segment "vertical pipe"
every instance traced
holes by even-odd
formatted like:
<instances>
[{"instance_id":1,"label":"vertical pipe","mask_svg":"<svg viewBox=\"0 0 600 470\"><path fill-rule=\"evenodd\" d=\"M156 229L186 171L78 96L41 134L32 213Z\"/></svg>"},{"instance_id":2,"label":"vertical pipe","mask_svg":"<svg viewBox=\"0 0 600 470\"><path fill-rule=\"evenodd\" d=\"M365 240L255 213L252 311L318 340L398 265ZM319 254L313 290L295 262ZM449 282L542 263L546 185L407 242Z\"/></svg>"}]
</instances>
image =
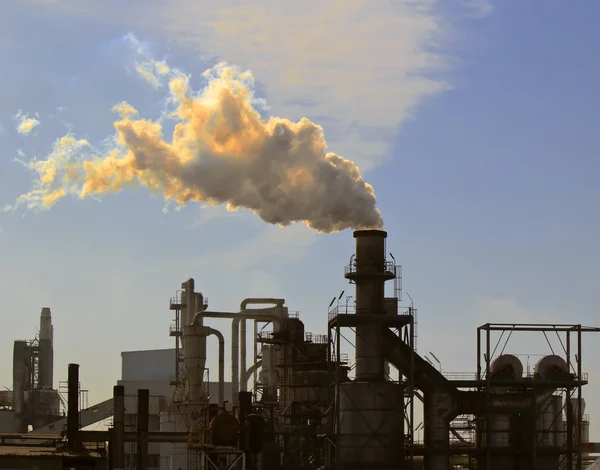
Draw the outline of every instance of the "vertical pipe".
<instances>
[{"instance_id":1,"label":"vertical pipe","mask_svg":"<svg viewBox=\"0 0 600 470\"><path fill-rule=\"evenodd\" d=\"M76 450L79 430L79 364L68 364L68 393L67 416L67 433L68 447L70 451Z\"/></svg>"},{"instance_id":2,"label":"vertical pipe","mask_svg":"<svg viewBox=\"0 0 600 470\"><path fill-rule=\"evenodd\" d=\"M340 347L341 341L341 335L339 319L337 319L335 324L336 344L336 384L335 391L336 395L335 400L335 410L336 424L335 422L336 435L340 436L340 426L341 422L340 415L340 399L342 383L341 366L341 351ZM335 463L339 462L339 445L335 445Z\"/></svg>"},{"instance_id":3,"label":"vertical pipe","mask_svg":"<svg viewBox=\"0 0 600 470\"><path fill-rule=\"evenodd\" d=\"M258 327L258 321L253 322L254 327L253 344L253 356L254 364L258 363L258 334L259 334ZM257 389L256 385L258 381L258 368L255 368L253 375L253 389L256 398L257 396Z\"/></svg>"},{"instance_id":4,"label":"vertical pipe","mask_svg":"<svg viewBox=\"0 0 600 470\"><path fill-rule=\"evenodd\" d=\"M239 389L239 328L240 318L234 318L232 321L232 329L231 340L232 344L231 354L232 368L231 372L232 380L232 396L233 406L239 406L239 397L238 395Z\"/></svg>"},{"instance_id":5,"label":"vertical pipe","mask_svg":"<svg viewBox=\"0 0 600 470\"><path fill-rule=\"evenodd\" d=\"M224 402L224 380L225 382L224 376L225 362L224 358L225 348L224 338L220 331L218 336L219 344L219 362L218 366L219 370L219 376L218 380L219 380L218 390L219 402L219 406L222 406Z\"/></svg>"},{"instance_id":6,"label":"vertical pipe","mask_svg":"<svg viewBox=\"0 0 600 470\"><path fill-rule=\"evenodd\" d=\"M411 355L409 363L409 375L408 380L409 384L410 406L409 410L410 424L411 428L410 431L409 452L409 465L412 465L414 461L414 406L415 393L414 386L414 370L415 366L414 362L415 354L415 338L414 329L415 321L414 316L411 316L409 329L410 339L410 347ZM399 378L401 380L401 372Z\"/></svg>"},{"instance_id":7,"label":"vertical pipe","mask_svg":"<svg viewBox=\"0 0 600 470\"><path fill-rule=\"evenodd\" d=\"M125 444L124 440L125 434L125 421L124 386L116 385L113 389L114 424L113 435L113 453L113 466L114 470L122 470L124 467L124 462Z\"/></svg>"},{"instance_id":8,"label":"vertical pipe","mask_svg":"<svg viewBox=\"0 0 600 470\"><path fill-rule=\"evenodd\" d=\"M566 470L573 470L573 419L572 398L573 392L572 387L567 387L566 414L567 441ZM572 369L571 354L571 332L570 330L566 332L566 345L567 369L570 373Z\"/></svg>"},{"instance_id":9,"label":"vertical pipe","mask_svg":"<svg viewBox=\"0 0 600 470\"><path fill-rule=\"evenodd\" d=\"M195 283L193 278L188 278L186 285L186 311L187 311L185 326L189 325L194 317L195 309Z\"/></svg>"},{"instance_id":10,"label":"vertical pipe","mask_svg":"<svg viewBox=\"0 0 600 470\"><path fill-rule=\"evenodd\" d=\"M246 320L241 318L240 325L240 365L239 369L240 379L240 391L247 391L247 382L245 378L247 367L246 368L247 344L247 337Z\"/></svg>"},{"instance_id":11,"label":"vertical pipe","mask_svg":"<svg viewBox=\"0 0 600 470\"><path fill-rule=\"evenodd\" d=\"M138 392L137 428L137 470L148 470L148 438L149 416L149 389L140 389Z\"/></svg>"},{"instance_id":12,"label":"vertical pipe","mask_svg":"<svg viewBox=\"0 0 600 470\"><path fill-rule=\"evenodd\" d=\"M489 323L485 328L486 340L485 372L486 385L485 388L485 401L486 405L485 422L485 433L486 440L485 444L486 454L486 470L491 470L492 465L491 458L490 443L491 445L490 430L491 421L490 416L490 396L491 392L490 373L490 356L491 352L490 347L491 336Z\"/></svg>"},{"instance_id":13,"label":"vertical pipe","mask_svg":"<svg viewBox=\"0 0 600 470\"><path fill-rule=\"evenodd\" d=\"M577 443L578 449L576 469L581 470L583 465L582 461L583 447L583 426L582 391L582 332L581 325L577 325L577 330L577 390L578 393L577 398L577 434L578 438Z\"/></svg>"}]
</instances>

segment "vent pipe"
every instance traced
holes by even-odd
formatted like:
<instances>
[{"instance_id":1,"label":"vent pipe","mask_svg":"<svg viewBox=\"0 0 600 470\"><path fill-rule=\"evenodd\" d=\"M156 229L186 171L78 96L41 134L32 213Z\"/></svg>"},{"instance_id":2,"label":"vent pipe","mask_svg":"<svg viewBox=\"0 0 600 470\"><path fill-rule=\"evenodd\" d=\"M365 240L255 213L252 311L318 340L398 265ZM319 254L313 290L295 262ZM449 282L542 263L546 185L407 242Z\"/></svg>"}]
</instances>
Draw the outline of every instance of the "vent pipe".
<instances>
[{"instance_id":1,"label":"vent pipe","mask_svg":"<svg viewBox=\"0 0 600 470\"><path fill-rule=\"evenodd\" d=\"M76 450L79 430L79 364L68 364L68 392L67 415L67 434L68 448L71 452Z\"/></svg>"},{"instance_id":2,"label":"vent pipe","mask_svg":"<svg viewBox=\"0 0 600 470\"><path fill-rule=\"evenodd\" d=\"M116 385L113 390L113 406L114 408L113 415L114 420L112 450L113 466L113 470L122 470L124 467L124 444L125 428L124 417L125 413L124 394L124 386Z\"/></svg>"},{"instance_id":3,"label":"vent pipe","mask_svg":"<svg viewBox=\"0 0 600 470\"><path fill-rule=\"evenodd\" d=\"M137 470L148 470L148 440L149 418L149 389L140 389L138 393L137 434Z\"/></svg>"}]
</instances>

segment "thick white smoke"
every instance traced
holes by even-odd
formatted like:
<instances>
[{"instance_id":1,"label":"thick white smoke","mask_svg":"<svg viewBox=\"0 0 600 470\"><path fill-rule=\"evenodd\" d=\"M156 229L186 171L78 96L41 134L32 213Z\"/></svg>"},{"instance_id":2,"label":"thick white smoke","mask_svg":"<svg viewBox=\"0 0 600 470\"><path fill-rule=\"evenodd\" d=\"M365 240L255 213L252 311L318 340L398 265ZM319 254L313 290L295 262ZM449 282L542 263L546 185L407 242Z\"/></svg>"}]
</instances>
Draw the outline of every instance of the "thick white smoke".
<instances>
[{"instance_id":1,"label":"thick white smoke","mask_svg":"<svg viewBox=\"0 0 600 470\"><path fill-rule=\"evenodd\" d=\"M363 181L357 165L327 150L322 128L305 118L295 122L274 116L264 121L253 106L252 75L222 63L205 73L209 83L200 94L193 94L189 86L189 77L177 71L171 71L163 61L137 65L137 70L153 85L168 76L169 99L176 106L170 117L177 121L168 139L161 122L142 118L134 107L124 102L114 107L119 117L114 123L116 133L114 146L105 152L96 152L86 140L79 140L70 134L59 139L46 159L26 163L36 174L35 189L20 197L18 203L25 203L31 208L47 208L66 195L82 198L120 191L127 186L143 185L153 193L162 194L167 201L183 205L191 201L214 205L226 203L229 210L250 209L266 222L283 226L299 221L320 232L332 232L352 228L381 227L382 221L372 186Z\"/></svg>"}]
</instances>

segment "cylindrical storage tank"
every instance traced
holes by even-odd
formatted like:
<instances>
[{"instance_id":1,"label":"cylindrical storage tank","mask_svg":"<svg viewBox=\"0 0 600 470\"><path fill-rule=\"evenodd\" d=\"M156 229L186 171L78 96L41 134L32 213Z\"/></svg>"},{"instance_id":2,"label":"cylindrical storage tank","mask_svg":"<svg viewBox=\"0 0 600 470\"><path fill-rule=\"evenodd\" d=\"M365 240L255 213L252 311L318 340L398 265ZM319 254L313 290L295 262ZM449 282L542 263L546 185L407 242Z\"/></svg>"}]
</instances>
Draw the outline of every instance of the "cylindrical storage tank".
<instances>
[{"instance_id":1,"label":"cylindrical storage tank","mask_svg":"<svg viewBox=\"0 0 600 470\"><path fill-rule=\"evenodd\" d=\"M562 412L563 404L562 395L552 396L543 403L538 413L538 417L535 424L536 428L536 444L539 449L551 449L560 450L562 447L563 433ZM559 468L561 457L557 454L552 454L548 455L542 454L537 456L537 463L541 469Z\"/></svg>"},{"instance_id":2,"label":"cylindrical storage tank","mask_svg":"<svg viewBox=\"0 0 600 470\"><path fill-rule=\"evenodd\" d=\"M199 403L206 399L203 384L204 371L206 362L206 335L202 326L198 325L183 326L184 362L187 375L187 388L188 398L191 403Z\"/></svg>"},{"instance_id":3,"label":"cylindrical storage tank","mask_svg":"<svg viewBox=\"0 0 600 470\"><path fill-rule=\"evenodd\" d=\"M57 420L59 413L59 396L58 391L49 389L38 389L33 391L33 403L35 407L35 414L36 420L35 427L40 427Z\"/></svg>"},{"instance_id":4,"label":"cylindrical storage tank","mask_svg":"<svg viewBox=\"0 0 600 470\"><path fill-rule=\"evenodd\" d=\"M239 424L238 420L230 413L225 412L216 416L210 423L210 427L212 442L213 445L220 446L236 446L238 438Z\"/></svg>"},{"instance_id":5,"label":"cylindrical storage tank","mask_svg":"<svg viewBox=\"0 0 600 470\"><path fill-rule=\"evenodd\" d=\"M489 441L489 446L495 452L489 464L489 468L501 470L507 468L513 468L515 461L515 456L508 453L498 453L499 450L511 448L516 438L513 423L513 417L508 413L494 413L487 417L482 417L485 433L483 436L485 446ZM490 379L504 381L520 380L523 376L523 364L519 358L510 354L502 354L492 361L490 368ZM502 394L506 393L510 387L504 386L494 386L494 395L502 403Z\"/></svg>"},{"instance_id":6,"label":"cylindrical storage tank","mask_svg":"<svg viewBox=\"0 0 600 470\"><path fill-rule=\"evenodd\" d=\"M404 412L403 389L401 385L391 382L382 381L378 382L352 382L341 384L339 410L338 449L338 469L355 467L387 469L396 469L402 465L404 454L403 438L404 434Z\"/></svg>"},{"instance_id":7,"label":"cylindrical storage tank","mask_svg":"<svg viewBox=\"0 0 600 470\"><path fill-rule=\"evenodd\" d=\"M510 354L504 354L497 357L490 365L491 380L517 380L522 378L523 374L523 365L519 358Z\"/></svg>"},{"instance_id":8,"label":"cylindrical storage tank","mask_svg":"<svg viewBox=\"0 0 600 470\"><path fill-rule=\"evenodd\" d=\"M549 381L560 380L565 380L569 375L568 366L566 362L562 357L555 355L549 355L542 358L536 363L534 371L536 379Z\"/></svg>"},{"instance_id":9,"label":"cylindrical storage tank","mask_svg":"<svg viewBox=\"0 0 600 470\"><path fill-rule=\"evenodd\" d=\"M536 422L536 438L537 446L548 448L560 448L562 444L562 415L563 401L561 395L554 395L544 402L539 411L539 416Z\"/></svg>"},{"instance_id":10,"label":"cylindrical storage tank","mask_svg":"<svg viewBox=\"0 0 600 470\"><path fill-rule=\"evenodd\" d=\"M508 448L511 443L511 420L509 415L503 414L492 414L489 418L489 431L490 435L489 439L490 447L495 449Z\"/></svg>"},{"instance_id":11,"label":"cylindrical storage tank","mask_svg":"<svg viewBox=\"0 0 600 470\"><path fill-rule=\"evenodd\" d=\"M449 442L450 428L450 422L455 414L455 403L453 398L450 394L436 389L424 394L424 408L423 412L424 420L424 445L427 450L424 460L426 470L450 470L450 446Z\"/></svg>"}]
</instances>

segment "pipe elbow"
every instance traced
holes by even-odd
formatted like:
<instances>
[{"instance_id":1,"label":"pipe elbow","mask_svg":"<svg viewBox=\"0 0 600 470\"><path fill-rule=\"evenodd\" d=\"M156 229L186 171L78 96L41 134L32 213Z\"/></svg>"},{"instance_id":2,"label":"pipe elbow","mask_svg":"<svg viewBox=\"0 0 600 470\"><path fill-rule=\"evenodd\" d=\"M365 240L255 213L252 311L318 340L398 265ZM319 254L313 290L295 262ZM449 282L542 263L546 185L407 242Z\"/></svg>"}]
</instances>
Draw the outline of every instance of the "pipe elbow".
<instances>
[{"instance_id":1,"label":"pipe elbow","mask_svg":"<svg viewBox=\"0 0 600 470\"><path fill-rule=\"evenodd\" d=\"M209 327L209 334L215 336L218 340L220 343L224 343L224 335L219 330Z\"/></svg>"},{"instance_id":2,"label":"pipe elbow","mask_svg":"<svg viewBox=\"0 0 600 470\"><path fill-rule=\"evenodd\" d=\"M246 310L248 305L265 304L272 304L276 307L281 307L285 304L285 299L275 298L245 298L240 305L240 311Z\"/></svg>"}]
</instances>

